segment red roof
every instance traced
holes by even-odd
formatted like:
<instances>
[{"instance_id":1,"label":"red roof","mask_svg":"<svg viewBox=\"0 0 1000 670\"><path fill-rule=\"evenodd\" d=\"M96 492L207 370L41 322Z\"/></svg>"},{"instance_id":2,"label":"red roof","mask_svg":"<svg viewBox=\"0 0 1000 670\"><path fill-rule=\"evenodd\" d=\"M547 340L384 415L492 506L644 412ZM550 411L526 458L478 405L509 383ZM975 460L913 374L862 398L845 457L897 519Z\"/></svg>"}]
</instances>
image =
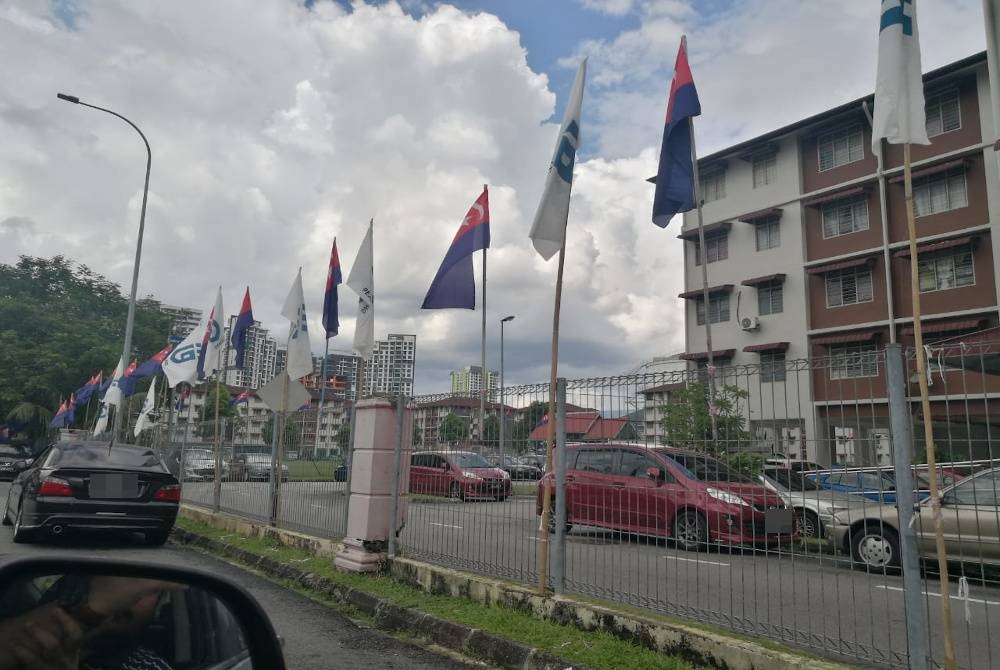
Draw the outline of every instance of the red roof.
<instances>
[{"instance_id":1,"label":"red roof","mask_svg":"<svg viewBox=\"0 0 1000 670\"><path fill-rule=\"evenodd\" d=\"M780 208L768 208L766 209L760 210L740 216L738 220L747 223L756 223L765 221L772 218L780 217L783 210Z\"/></svg>"},{"instance_id":2,"label":"red roof","mask_svg":"<svg viewBox=\"0 0 1000 670\"><path fill-rule=\"evenodd\" d=\"M706 237L715 234L719 234L730 231L731 226L731 222L725 221L704 226L704 233ZM698 228L696 227L682 232L677 238L695 241L699 238Z\"/></svg>"},{"instance_id":3,"label":"red roof","mask_svg":"<svg viewBox=\"0 0 1000 670\"><path fill-rule=\"evenodd\" d=\"M566 412L566 435L585 435L591 428L594 423L600 419L600 415L598 411L594 410L579 412ZM543 441L547 439L548 433L548 421L540 424L534 428L529 436L529 441Z\"/></svg>"},{"instance_id":4,"label":"red roof","mask_svg":"<svg viewBox=\"0 0 1000 670\"><path fill-rule=\"evenodd\" d=\"M823 205L832 202L854 197L868 193L870 189L870 185L862 185L836 192L822 195L811 199L804 200L802 204L806 206L815 207Z\"/></svg>"},{"instance_id":5,"label":"red roof","mask_svg":"<svg viewBox=\"0 0 1000 670\"><path fill-rule=\"evenodd\" d=\"M678 355L679 359L698 361L708 359L708 352L701 352L683 353ZM724 350L713 350L713 359L727 359L732 358L735 353L735 349L726 349Z\"/></svg>"},{"instance_id":6,"label":"red roof","mask_svg":"<svg viewBox=\"0 0 1000 670\"><path fill-rule=\"evenodd\" d=\"M693 289L679 294L678 297L685 299L697 299L702 297L704 293L703 289L699 288L700 289ZM716 293L731 292L733 288L733 284L725 284L707 288L710 295Z\"/></svg>"},{"instance_id":7,"label":"red roof","mask_svg":"<svg viewBox=\"0 0 1000 670\"><path fill-rule=\"evenodd\" d=\"M869 256L818 266L808 267L806 272L812 275L823 274L839 270L850 269L865 266L872 266L875 262L875 256Z\"/></svg>"},{"instance_id":8,"label":"red roof","mask_svg":"<svg viewBox=\"0 0 1000 670\"><path fill-rule=\"evenodd\" d=\"M941 163L911 172L911 178L915 179L945 172L959 167L963 168L967 166L969 159L964 158ZM888 181L895 184L904 182L904 175L901 173Z\"/></svg>"},{"instance_id":9,"label":"red roof","mask_svg":"<svg viewBox=\"0 0 1000 670\"><path fill-rule=\"evenodd\" d=\"M811 340L811 344L816 345L826 345L864 342L873 340L881 336L881 331L875 330L857 331L842 333L818 337Z\"/></svg>"},{"instance_id":10,"label":"red roof","mask_svg":"<svg viewBox=\"0 0 1000 670\"><path fill-rule=\"evenodd\" d=\"M586 441L611 440L617 438L628 422L623 418L598 418L590 428L583 438Z\"/></svg>"},{"instance_id":11,"label":"red roof","mask_svg":"<svg viewBox=\"0 0 1000 670\"><path fill-rule=\"evenodd\" d=\"M949 239L924 243L917 246L918 255L960 246L969 245L977 245L979 240L978 236L972 235L968 235ZM894 257L901 258L910 258L910 249L907 247L894 252Z\"/></svg>"},{"instance_id":12,"label":"red roof","mask_svg":"<svg viewBox=\"0 0 1000 670\"><path fill-rule=\"evenodd\" d=\"M744 352L761 352L786 351L789 346L789 342L775 342L773 343L769 343L745 346L743 349Z\"/></svg>"},{"instance_id":13,"label":"red roof","mask_svg":"<svg viewBox=\"0 0 1000 670\"><path fill-rule=\"evenodd\" d=\"M757 286L765 284L778 283L783 283L787 275L783 273L777 273L748 279L742 281L741 284L745 286Z\"/></svg>"},{"instance_id":14,"label":"red roof","mask_svg":"<svg viewBox=\"0 0 1000 670\"><path fill-rule=\"evenodd\" d=\"M963 319L959 320L945 320L928 323L922 323L922 333L926 334L935 333L942 333L966 330L971 330L980 328L985 319ZM914 335L914 328L912 325L902 329L901 335Z\"/></svg>"}]
</instances>

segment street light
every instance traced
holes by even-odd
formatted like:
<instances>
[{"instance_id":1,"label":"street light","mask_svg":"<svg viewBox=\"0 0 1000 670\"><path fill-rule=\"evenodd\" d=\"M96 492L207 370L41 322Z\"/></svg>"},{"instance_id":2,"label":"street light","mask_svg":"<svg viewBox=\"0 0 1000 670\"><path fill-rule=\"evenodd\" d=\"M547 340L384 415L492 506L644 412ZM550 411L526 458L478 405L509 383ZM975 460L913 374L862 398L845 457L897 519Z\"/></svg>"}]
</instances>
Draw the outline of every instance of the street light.
<instances>
[{"instance_id":1,"label":"street light","mask_svg":"<svg viewBox=\"0 0 1000 670\"><path fill-rule=\"evenodd\" d=\"M504 324L514 319L515 315L510 315L500 319L500 328L501 332L500 343L500 419L499 432L500 454L500 464L502 468L504 464L504 440L506 416L506 410L504 392Z\"/></svg>"},{"instance_id":2,"label":"street light","mask_svg":"<svg viewBox=\"0 0 1000 670\"><path fill-rule=\"evenodd\" d=\"M57 97L62 100L87 107L110 114L124 121L132 127L143 140L147 153L146 171L133 270L131 288L122 354L122 373L130 357L132 342L137 290L137 286L141 255L151 162L151 152L149 144L144 134L132 121L118 113L105 108L83 102L76 96L58 93ZM112 437L116 436L120 431L122 423L121 405L115 410Z\"/></svg>"}]
</instances>

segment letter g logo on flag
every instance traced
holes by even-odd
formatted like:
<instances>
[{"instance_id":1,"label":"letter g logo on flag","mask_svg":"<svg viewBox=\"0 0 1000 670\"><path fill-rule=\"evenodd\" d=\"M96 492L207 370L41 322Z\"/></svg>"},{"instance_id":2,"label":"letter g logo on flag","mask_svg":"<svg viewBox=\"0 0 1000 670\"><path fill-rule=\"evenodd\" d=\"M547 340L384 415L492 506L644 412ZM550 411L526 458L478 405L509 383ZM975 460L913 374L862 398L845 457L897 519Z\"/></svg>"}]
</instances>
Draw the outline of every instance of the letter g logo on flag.
<instances>
[{"instance_id":1,"label":"letter g logo on flag","mask_svg":"<svg viewBox=\"0 0 1000 670\"><path fill-rule=\"evenodd\" d=\"M579 128L576 121L571 121L562 136L560 142L553 164L561 178L568 184L572 184L573 171L575 160L576 147L579 142Z\"/></svg>"},{"instance_id":2,"label":"letter g logo on flag","mask_svg":"<svg viewBox=\"0 0 1000 670\"><path fill-rule=\"evenodd\" d=\"M912 0L883 0L882 5L882 11L880 23L880 32L887 28L897 24L901 25L903 34L909 36L913 36L913 21L912 16L905 13L905 6L908 5L912 7Z\"/></svg>"},{"instance_id":3,"label":"letter g logo on flag","mask_svg":"<svg viewBox=\"0 0 1000 670\"><path fill-rule=\"evenodd\" d=\"M198 351L200 348L200 344L190 344L173 351L169 356L170 363L171 362L179 365L197 359L198 355Z\"/></svg>"}]
</instances>

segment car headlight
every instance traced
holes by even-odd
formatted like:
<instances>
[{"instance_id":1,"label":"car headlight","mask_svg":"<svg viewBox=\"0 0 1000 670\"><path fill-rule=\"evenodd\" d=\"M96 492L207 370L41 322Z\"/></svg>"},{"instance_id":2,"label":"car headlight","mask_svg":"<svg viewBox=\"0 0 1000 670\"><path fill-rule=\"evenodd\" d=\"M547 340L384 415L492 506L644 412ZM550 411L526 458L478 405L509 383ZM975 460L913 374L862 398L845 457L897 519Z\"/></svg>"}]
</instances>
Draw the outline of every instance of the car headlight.
<instances>
[{"instance_id":1,"label":"car headlight","mask_svg":"<svg viewBox=\"0 0 1000 670\"><path fill-rule=\"evenodd\" d=\"M752 506L739 496L731 493L713 488L707 488L706 491L709 496L726 503L749 507Z\"/></svg>"},{"instance_id":2,"label":"car headlight","mask_svg":"<svg viewBox=\"0 0 1000 670\"><path fill-rule=\"evenodd\" d=\"M463 477L470 479L476 480L480 480L483 478L478 475L472 472L467 471L463 471Z\"/></svg>"}]
</instances>

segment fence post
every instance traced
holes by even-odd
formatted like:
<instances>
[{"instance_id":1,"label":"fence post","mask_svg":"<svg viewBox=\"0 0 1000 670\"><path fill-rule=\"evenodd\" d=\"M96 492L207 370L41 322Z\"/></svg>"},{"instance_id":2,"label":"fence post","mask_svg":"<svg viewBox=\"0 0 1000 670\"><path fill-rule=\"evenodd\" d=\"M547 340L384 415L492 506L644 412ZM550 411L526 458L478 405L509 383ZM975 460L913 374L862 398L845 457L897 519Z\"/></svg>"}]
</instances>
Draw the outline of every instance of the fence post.
<instances>
[{"instance_id":1,"label":"fence post","mask_svg":"<svg viewBox=\"0 0 1000 670\"><path fill-rule=\"evenodd\" d=\"M566 447L566 395L567 383L565 378L557 378L556 393L556 448L553 452L556 482L554 544L552 558L552 573L555 593L560 596L565 592L566 572L566 527L567 515L565 489L567 468Z\"/></svg>"},{"instance_id":2,"label":"fence post","mask_svg":"<svg viewBox=\"0 0 1000 670\"><path fill-rule=\"evenodd\" d=\"M272 451L271 465L270 490L269 520L270 526L278 526L278 521L280 502L280 478L279 440L279 421L283 429L284 426L284 417L283 413L273 412L273 425L271 445Z\"/></svg>"},{"instance_id":3,"label":"fence post","mask_svg":"<svg viewBox=\"0 0 1000 670\"><path fill-rule=\"evenodd\" d=\"M397 543L398 519L399 511L402 452L404 424L404 417L406 402L404 395L400 393L397 398L396 411L396 436L394 448L394 459L392 505L392 510L389 527L388 548L388 558L392 559L396 557Z\"/></svg>"},{"instance_id":4,"label":"fence post","mask_svg":"<svg viewBox=\"0 0 1000 670\"><path fill-rule=\"evenodd\" d=\"M905 364L901 344L886 344L886 363L893 459L900 538L901 559L904 587L904 612L907 632L908 670L927 670L929 666L928 641L928 629L925 598L923 592L916 532L912 524L915 503L912 466L913 450L912 421L907 402L907 385Z\"/></svg>"}]
</instances>

